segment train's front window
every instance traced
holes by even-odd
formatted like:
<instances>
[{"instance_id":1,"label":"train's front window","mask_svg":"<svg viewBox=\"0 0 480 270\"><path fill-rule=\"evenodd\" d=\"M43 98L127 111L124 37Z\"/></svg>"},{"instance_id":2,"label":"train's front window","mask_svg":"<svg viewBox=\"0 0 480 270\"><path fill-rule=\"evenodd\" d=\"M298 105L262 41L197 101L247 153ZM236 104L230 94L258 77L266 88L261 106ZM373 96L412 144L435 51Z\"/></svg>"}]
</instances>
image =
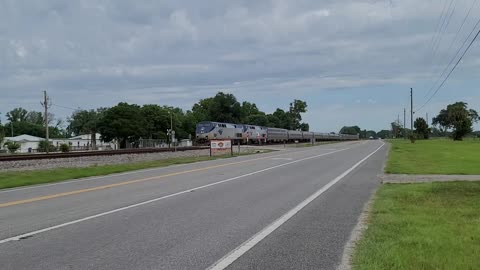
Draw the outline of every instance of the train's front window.
<instances>
[{"instance_id":1,"label":"train's front window","mask_svg":"<svg viewBox=\"0 0 480 270\"><path fill-rule=\"evenodd\" d=\"M200 123L197 125L196 132L198 134L207 133L213 130L214 126L212 123Z\"/></svg>"}]
</instances>

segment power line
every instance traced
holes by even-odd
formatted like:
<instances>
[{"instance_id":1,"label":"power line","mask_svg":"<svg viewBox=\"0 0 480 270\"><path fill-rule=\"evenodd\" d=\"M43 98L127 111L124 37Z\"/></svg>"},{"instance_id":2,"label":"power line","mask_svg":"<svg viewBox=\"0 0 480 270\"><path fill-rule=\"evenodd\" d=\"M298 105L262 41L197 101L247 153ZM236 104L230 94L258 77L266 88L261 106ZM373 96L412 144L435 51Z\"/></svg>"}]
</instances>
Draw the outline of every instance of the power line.
<instances>
[{"instance_id":1,"label":"power line","mask_svg":"<svg viewBox=\"0 0 480 270\"><path fill-rule=\"evenodd\" d=\"M454 56L448 64L444 69L441 74L437 79L432 86L425 95L424 97L427 97L431 92L434 88L435 86L438 82L443 76L460 52L461 48L465 45L469 38L473 33L476 28L476 26L475 26L463 43L461 47L459 48ZM457 39L461 30L463 27L473 8L478 0L475 0L470 7L459 28L455 36L448 49L447 48L447 52L450 51Z\"/></svg>"},{"instance_id":2,"label":"power line","mask_svg":"<svg viewBox=\"0 0 480 270\"><path fill-rule=\"evenodd\" d=\"M78 107L80 108L74 108L60 105L54 104L53 103L50 105L54 105L53 106L67 109L71 110L76 111L82 108Z\"/></svg>"},{"instance_id":3,"label":"power line","mask_svg":"<svg viewBox=\"0 0 480 270\"><path fill-rule=\"evenodd\" d=\"M454 12L455 12L456 6L456 2L453 1L455 0L451 0L447 10L443 21L441 25L438 38L434 44L433 48L431 49L433 50L432 57L432 62L434 58L440 45L442 38L443 40L443 35L447 29L448 27ZM452 6L454 3L452 11L449 13L450 10Z\"/></svg>"},{"instance_id":4,"label":"power line","mask_svg":"<svg viewBox=\"0 0 480 270\"><path fill-rule=\"evenodd\" d=\"M473 44L479 35L480 33L480 29L465 50L462 55L458 60L454 66L442 82L438 87L431 97L417 110L417 112L421 110L423 108L429 103L438 92L445 83L456 68L467 52Z\"/></svg>"},{"instance_id":5,"label":"power line","mask_svg":"<svg viewBox=\"0 0 480 270\"><path fill-rule=\"evenodd\" d=\"M436 42L437 33L438 34L439 32L441 23L441 21L443 25L443 23L442 19L444 15L446 7L447 7L448 0L445 0L442 11L438 20L434 35L432 37L430 44L430 50L434 51L433 50L434 43Z\"/></svg>"}]
</instances>

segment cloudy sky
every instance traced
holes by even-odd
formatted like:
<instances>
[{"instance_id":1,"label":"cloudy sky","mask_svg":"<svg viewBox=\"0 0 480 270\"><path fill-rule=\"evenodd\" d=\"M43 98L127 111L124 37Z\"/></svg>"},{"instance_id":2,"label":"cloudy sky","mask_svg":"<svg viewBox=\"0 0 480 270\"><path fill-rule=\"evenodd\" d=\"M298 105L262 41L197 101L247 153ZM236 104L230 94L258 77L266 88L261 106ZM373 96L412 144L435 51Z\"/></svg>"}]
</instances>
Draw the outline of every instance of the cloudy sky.
<instances>
[{"instance_id":1,"label":"cloudy sky","mask_svg":"<svg viewBox=\"0 0 480 270\"><path fill-rule=\"evenodd\" d=\"M59 117L70 116L73 107L86 109L113 105L121 101L142 104L150 103L179 106L188 110L198 99L214 95L219 89L235 94L239 99L253 101L264 111L271 112L278 107L286 107L292 99L302 99L308 101L309 111L304 117L315 131L338 131L341 126L355 124L367 129L384 130L409 104L409 88L415 89L415 106L419 108L428 98L428 92L474 27L480 15L480 1L472 0L368 0L308 0L232 1L216 0L196 1L190 0L176 1L82 0L74 1L54 0L48 1L0 0L0 111L5 122L4 113L19 106L32 110L40 110L41 90L47 90L55 105L50 109ZM457 101L466 101L480 112L479 72L480 68L480 42L476 42L448 81L418 115L433 115L448 104Z\"/></svg>"}]
</instances>

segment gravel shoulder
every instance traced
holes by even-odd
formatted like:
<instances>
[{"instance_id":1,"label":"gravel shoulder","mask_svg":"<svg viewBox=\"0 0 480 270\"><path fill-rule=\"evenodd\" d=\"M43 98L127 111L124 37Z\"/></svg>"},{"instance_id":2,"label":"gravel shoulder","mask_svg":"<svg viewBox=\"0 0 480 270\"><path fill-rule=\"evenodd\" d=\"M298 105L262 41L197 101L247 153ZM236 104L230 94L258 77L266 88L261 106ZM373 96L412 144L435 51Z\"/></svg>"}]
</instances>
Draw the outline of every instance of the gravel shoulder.
<instances>
[{"instance_id":1,"label":"gravel shoulder","mask_svg":"<svg viewBox=\"0 0 480 270\"><path fill-rule=\"evenodd\" d=\"M137 154L114 155L110 156L96 156L76 157L57 159L26 160L16 161L4 161L0 162L0 172L15 171L22 171L43 170L61 168L83 168L87 167L108 165L125 164L153 161L177 158L192 157L200 157L209 155L209 149L204 149L202 150L197 150L173 152L147 153ZM259 148L249 148L243 147L239 150L243 153L249 153L263 150ZM234 153L238 153L238 148L234 148Z\"/></svg>"}]
</instances>

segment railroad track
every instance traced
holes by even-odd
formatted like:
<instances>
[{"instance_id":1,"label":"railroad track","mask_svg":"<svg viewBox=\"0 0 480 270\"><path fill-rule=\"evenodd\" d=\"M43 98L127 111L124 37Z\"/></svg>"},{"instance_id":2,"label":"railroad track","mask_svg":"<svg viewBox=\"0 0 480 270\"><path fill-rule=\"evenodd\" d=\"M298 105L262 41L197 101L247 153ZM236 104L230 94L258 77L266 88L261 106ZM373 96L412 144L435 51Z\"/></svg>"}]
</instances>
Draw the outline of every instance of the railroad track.
<instances>
[{"instance_id":1,"label":"railroad track","mask_svg":"<svg viewBox=\"0 0 480 270\"><path fill-rule=\"evenodd\" d=\"M0 161L17 161L26 160L49 159L67 158L74 157L97 156L106 156L128 154L158 153L161 152L173 152L176 150L172 148L140 148L136 149L129 149L113 150L99 151L77 152L58 153L42 154L28 154L6 155L0 155ZM196 150L209 149L209 146L193 147L177 147L176 151L183 151Z\"/></svg>"}]
</instances>

